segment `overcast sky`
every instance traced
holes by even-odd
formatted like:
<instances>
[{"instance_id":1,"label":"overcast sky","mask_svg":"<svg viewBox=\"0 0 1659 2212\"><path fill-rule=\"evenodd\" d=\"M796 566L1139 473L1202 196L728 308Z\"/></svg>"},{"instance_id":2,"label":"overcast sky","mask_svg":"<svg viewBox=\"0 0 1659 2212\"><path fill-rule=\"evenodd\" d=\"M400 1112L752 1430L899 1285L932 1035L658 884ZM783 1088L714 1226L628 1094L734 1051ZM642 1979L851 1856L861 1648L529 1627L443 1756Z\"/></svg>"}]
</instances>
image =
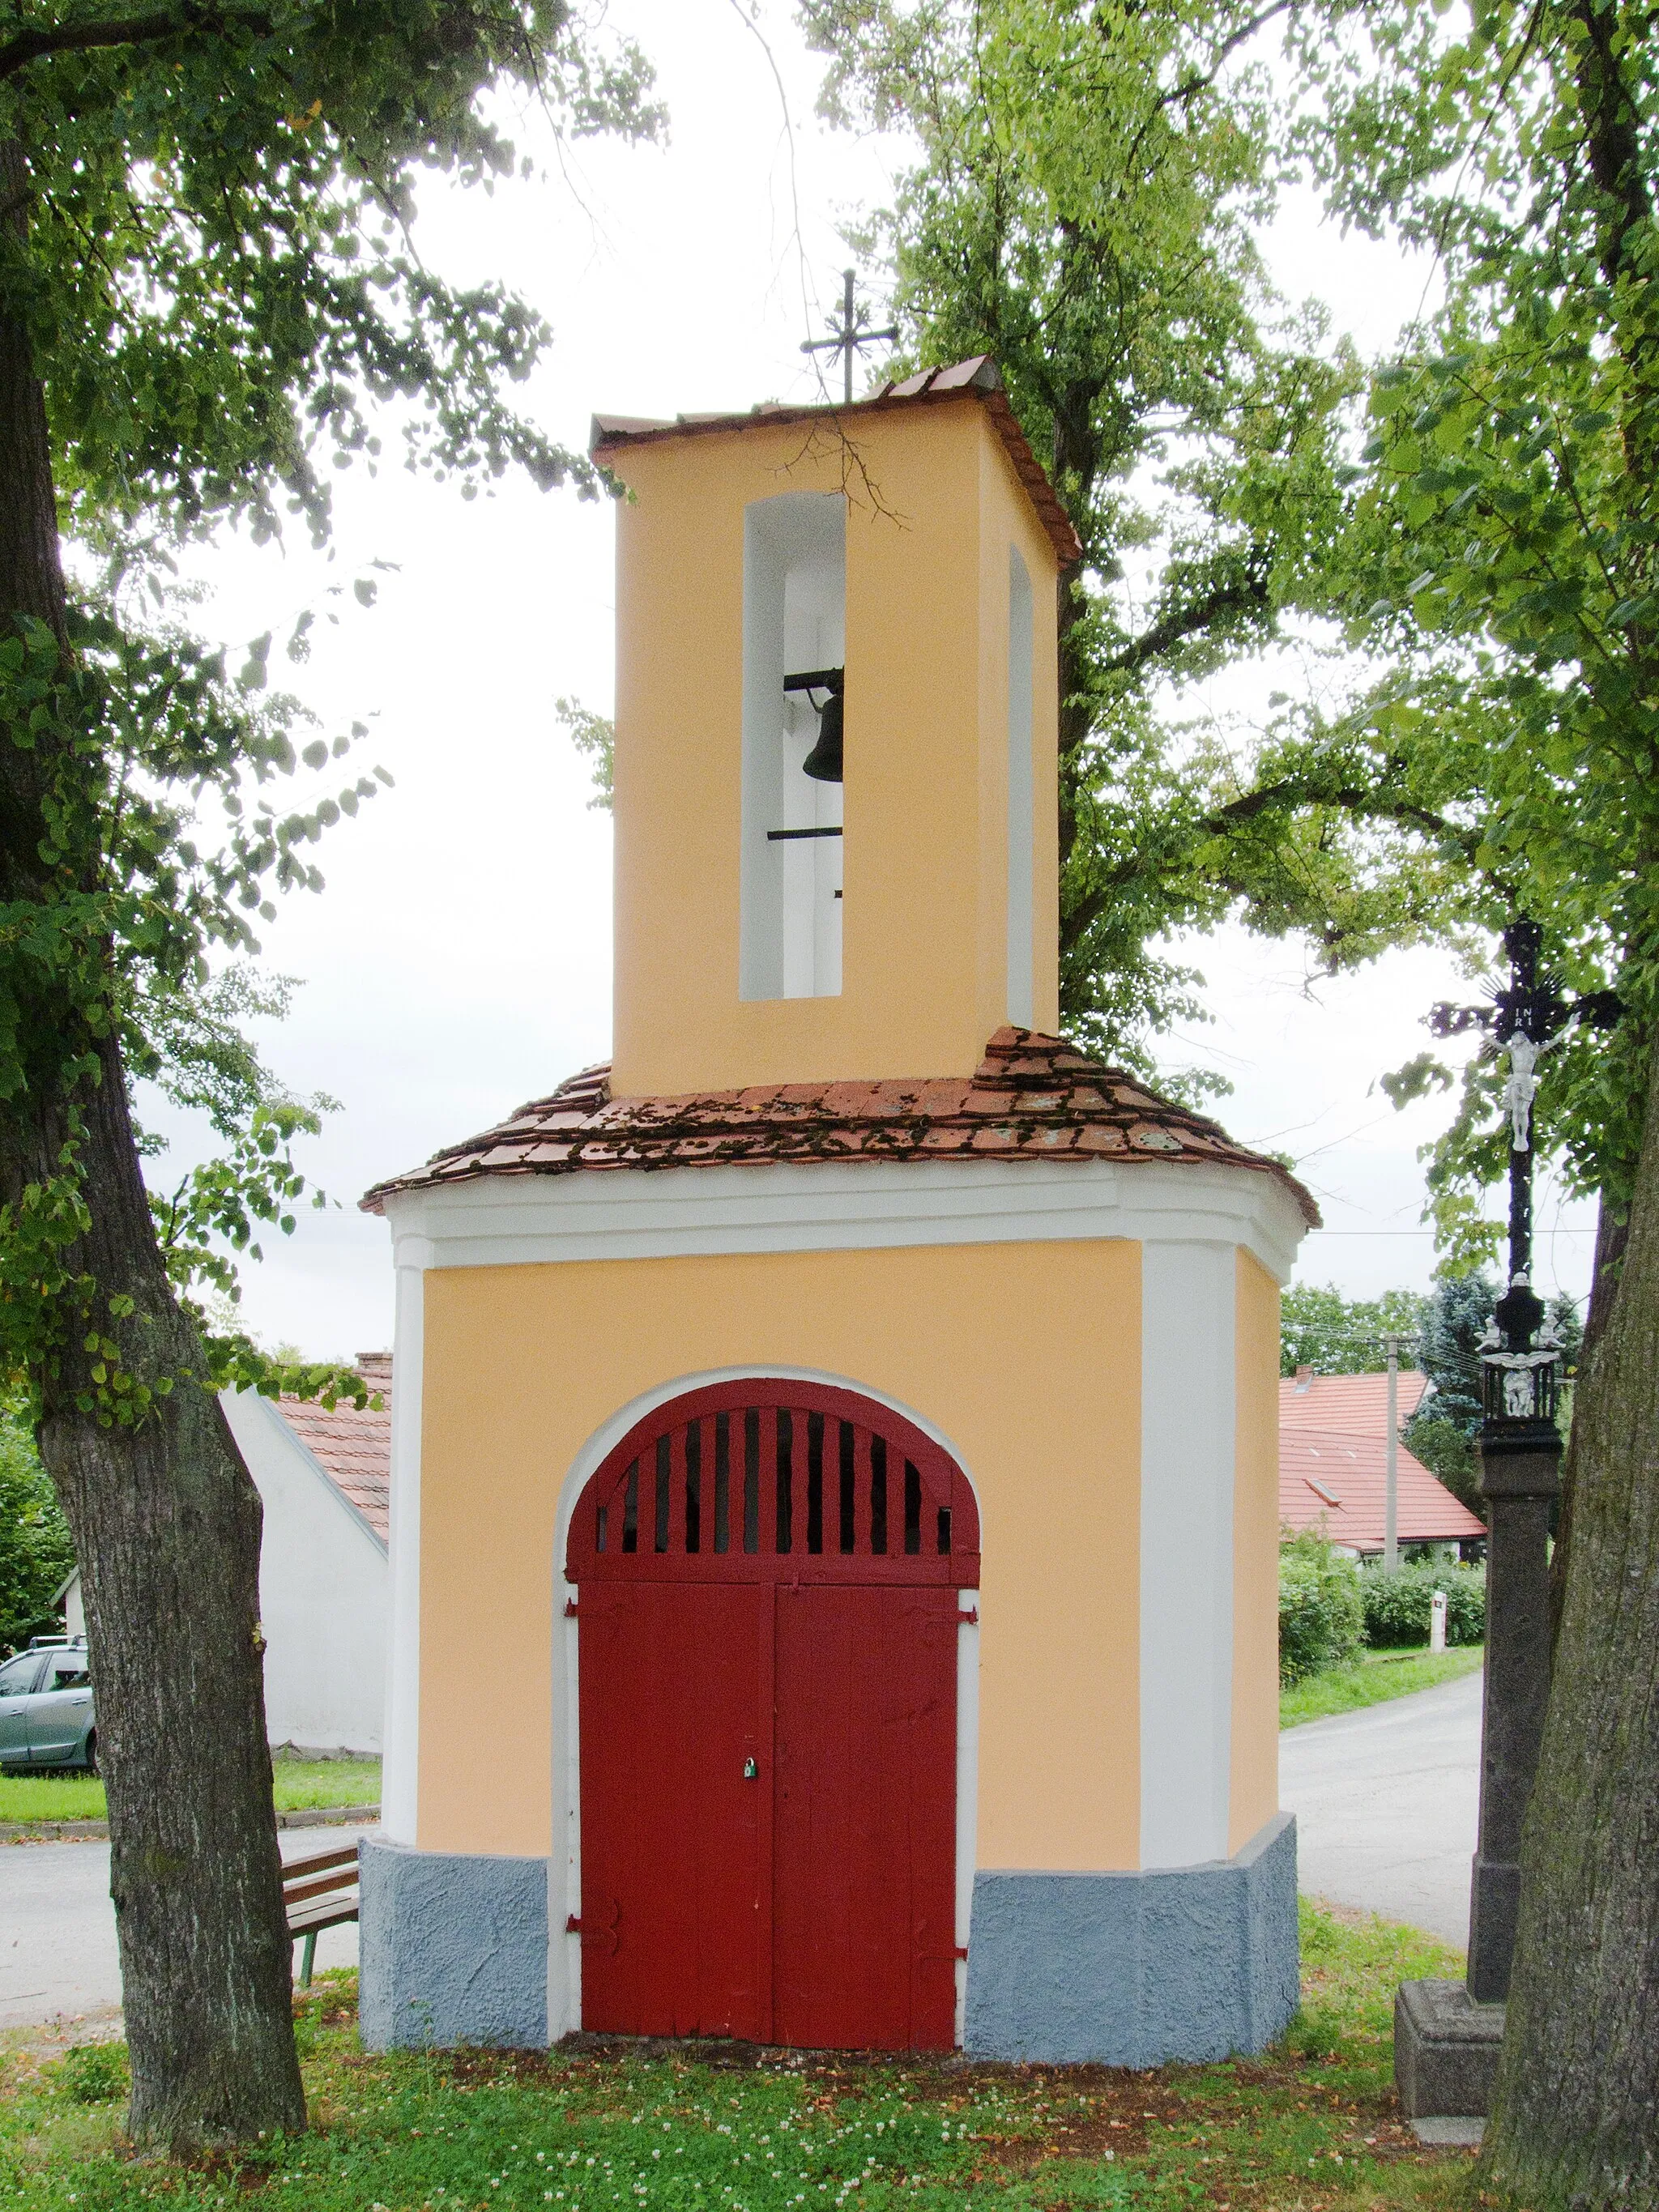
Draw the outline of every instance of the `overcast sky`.
<instances>
[{"instance_id":1,"label":"overcast sky","mask_svg":"<svg viewBox=\"0 0 1659 2212\"><path fill-rule=\"evenodd\" d=\"M610 1038L610 825L553 711L561 695L610 710L613 662L612 519L606 507L510 482L476 501L393 468L338 479L334 560L228 541L196 565L213 592L197 619L238 644L315 605L340 611L303 670L271 663L331 731L368 720L363 763L384 764L396 784L314 853L328 880L323 896L290 899L264 939L267 964L300 981L289 1019L264 1034L266 1054L291 1088L340 1102L301 1164L339 1204L266 1241L265 1261L246 1270L244 1313L256 1333L324 1357L387 1345L392 1291L386 1224L356 1211L361 1192L607 1054ZM811 115L818 72L780 0L761 11L794 125L787 133L771 64L732 0L613 0L609 17L652 55L672 125L661 151L585 145L556 161L535 115L517 126L548 173L487 196L425 185L417 236L427 258L455 279L499 278L543 309L557 340L522 404L552 435L582 447L593 410L659 414L814 394L799 343L840 290L840 222L882 200L905 149L826 132ZM1295 1153L1329 1224L1304 1245L1300 1276L1366 1296L1395 1284L1425 1287L1433 1262L1416 1152L1449 1110L1437 1101L1395 1115L1374 1080L1422 1048L1426 1006L1469 988L1443 957L1408 952L1340 983L1313 982L1298 947L1255 945L1233 931L1186 950L1205 973L1215 1022L1170 1042L1169 1060L1213 1064L1236 1087L1215 1111L1239 1139ZM1319 296L1366 352L1380 351L1421 304L1431 271L1323 228L1316 207L1294 202L1267 243L1279 283L1291 297ZM1591 1214L1541 1191L1540 1287L1586 1288ZM323 596L374 559L395 562L372 612ZM199 1150L200 1139L150 1100L146 1116L173 1140L158 1178ZM1259 671L1215 690L1207 703L1246 713L1267 686Z\"/></svg>"}]
</instances>

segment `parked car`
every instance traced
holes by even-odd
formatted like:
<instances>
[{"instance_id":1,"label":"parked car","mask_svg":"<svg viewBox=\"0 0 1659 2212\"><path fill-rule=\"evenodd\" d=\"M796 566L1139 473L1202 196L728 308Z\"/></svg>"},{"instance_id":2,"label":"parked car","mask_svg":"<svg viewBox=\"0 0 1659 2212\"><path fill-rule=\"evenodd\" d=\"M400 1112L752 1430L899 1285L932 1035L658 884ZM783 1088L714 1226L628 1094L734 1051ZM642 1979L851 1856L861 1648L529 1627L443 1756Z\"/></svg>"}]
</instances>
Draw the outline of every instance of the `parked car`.
<instances>
[{"instance_id":1,"label":"parked car","mask_svg":"<svg viewBox=\"0 0 1659 2212\"><path fill-rule=\"evenodd\" d=\"M0 1665L0 1770L13 1773L49 1767L82 1769L94 1775L98 1771L95 1714L87 1643L82 1637L34 1638L26 1651Z\"/></svg>"}]
</instances>

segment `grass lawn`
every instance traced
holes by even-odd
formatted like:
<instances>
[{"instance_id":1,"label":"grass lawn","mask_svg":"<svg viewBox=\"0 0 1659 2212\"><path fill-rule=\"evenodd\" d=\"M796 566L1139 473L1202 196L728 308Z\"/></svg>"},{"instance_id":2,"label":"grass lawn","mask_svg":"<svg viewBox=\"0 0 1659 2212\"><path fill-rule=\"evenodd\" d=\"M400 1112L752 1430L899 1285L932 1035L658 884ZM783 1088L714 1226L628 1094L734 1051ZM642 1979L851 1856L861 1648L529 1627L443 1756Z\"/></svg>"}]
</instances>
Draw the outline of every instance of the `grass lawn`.
<instances>
[{"instance_id":1,"label":"grass lawn","mask_svg":"<svg viewBox=\"0 0 1659 2212\"><path fill-rule=\"evenodd\" d=\"M356 2038L353 1976L326 1975L295 2005L314 2131L242 2157L185 2167L132 2160L120 2140L123 2053L116 2045L45 2061L19 2051L0 2063L0 2201L41 2212L212 2212L268 2194L283 2212L781 2212L803 2205L884 2212L1385 2212L1474 2207L1470 2154L1425 2149L1401 2124L1392 2098L1390 2027L1394 1985L1401 1976L1461 1972L1459 1957L1417 1931L1328 1913L1304 1903L1304 2009L1280 2045L1261 2059L1133 2074L1097 2068L1004 2067L755 2051L743 2047L560 2049L553 2053L364 2056Z\"/></svg>"},{"instance_id":2,"label":"grass lawn","mask_svg":"<svg viewBox=\"0 0 1659 2212\"><path fill-rule=\"evenodd\" d=\"M379 1802L380 1790L380 1760L278 1760L275 1762L275 1804L279 1812ZM0 1821L49 1820L105 1818L106 1808L102 1781L76 1775L0 1778Z\"/></svg>"},{"instance_id":3,"label":"grass lawn","mask_svg":"<svg viewBox=\"0 0 1659 2212\"><path fill-rule=\"evenodd\" d=\"M1466 1646L1432 1655L1425 1649L1365 1652L1354 1662L1313 1674L1280 1692L1280 1728L1369 1705L1462 1677L1480 1668L1484 1657L1484 1646Z\"/></svg>"}]
</instances>

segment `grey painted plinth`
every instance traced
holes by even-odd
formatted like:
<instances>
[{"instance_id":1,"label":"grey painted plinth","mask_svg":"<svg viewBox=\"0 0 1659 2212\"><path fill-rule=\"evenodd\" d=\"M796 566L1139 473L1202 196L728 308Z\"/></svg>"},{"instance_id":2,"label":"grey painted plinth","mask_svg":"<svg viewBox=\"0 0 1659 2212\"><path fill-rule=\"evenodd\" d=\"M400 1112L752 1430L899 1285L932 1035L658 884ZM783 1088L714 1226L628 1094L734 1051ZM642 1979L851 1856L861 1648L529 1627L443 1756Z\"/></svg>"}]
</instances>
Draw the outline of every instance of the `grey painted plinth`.
<instances>
[{"instance_id":1,"label":"grey painted plinth","mask_svg":"<svg viewBox=\"0 0 1659 2212\"><path fill-rule=\"evenodd\" d=\"M1294 1817L1281 1814L1232 1859L1182 1869L1133 1873L979 1872L974 1884L964 2042L969 2054L1008 2060L1151 2067L1171 2060L1200 2060L1261 2050L1282 2031L1300 2001Z\"/></svg>"},{"instance_id":2,"label":"grey painted plinth","mask_svg":"<svg viewBox=\"0 0 1659 2212\"><path fill-rule=\"evenodd\" d=\"M548 1863L537 1859L424 1852L378 1838L365 1838L360 1844L360 2031L366 2047L545 2047L548 2042Z\"/></svg>"},{"instance_id":3,"label":"grey painted plinth","mask_svg":"<svg viewBox=\"0 0 1659 2212\"><path fill-rule=\"evenodd\" d=\"M1395 2072L1402 2112L1411 2119L1447 2116L1480 2118L1489 2111L1504 2029L1504 2005L1476 2002L1464 1982L1424 1978L1399 1985L1395 2007Z\"/></svg>"}]
</instances>

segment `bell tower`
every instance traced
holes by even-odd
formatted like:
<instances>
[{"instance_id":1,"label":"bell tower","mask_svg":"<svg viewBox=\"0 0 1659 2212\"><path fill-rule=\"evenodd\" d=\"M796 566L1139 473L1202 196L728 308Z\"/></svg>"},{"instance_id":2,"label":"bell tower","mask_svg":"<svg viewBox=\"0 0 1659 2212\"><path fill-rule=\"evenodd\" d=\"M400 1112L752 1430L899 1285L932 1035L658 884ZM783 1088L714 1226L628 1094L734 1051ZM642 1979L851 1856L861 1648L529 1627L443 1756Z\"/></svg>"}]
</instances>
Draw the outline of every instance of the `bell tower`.
<instances>
[{"instance_id":1,"label":"bell tower","mask_svg":"<svg viewBox=\"0 0 1659 2212\"><path fill-rule=\"evenodd\" d=\"M971 1074L1000 1025L1057 1026L1055 586L1078 543L1010 410L994 364L982 357L890 385L863 404L653 422L596 417L592 450L629 493L618 512L614 1096L668 1095L786 1082Z\"/></svg>"}]
</instances>

